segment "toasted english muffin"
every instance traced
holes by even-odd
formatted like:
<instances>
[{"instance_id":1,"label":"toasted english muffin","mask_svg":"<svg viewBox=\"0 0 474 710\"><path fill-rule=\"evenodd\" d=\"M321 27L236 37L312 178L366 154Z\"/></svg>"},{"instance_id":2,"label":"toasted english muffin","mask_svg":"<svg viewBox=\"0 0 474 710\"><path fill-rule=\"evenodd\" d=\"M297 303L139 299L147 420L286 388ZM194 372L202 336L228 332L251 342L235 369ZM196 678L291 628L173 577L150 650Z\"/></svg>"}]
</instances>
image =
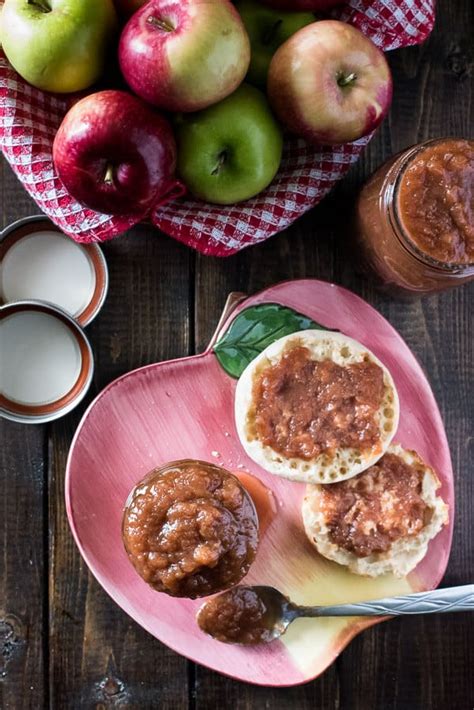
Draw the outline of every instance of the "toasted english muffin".
<instances>
[{"instance_id":1,"label":"toasted english muffin","mask_svg":"<svg viewBox=\"0 0 474 710\"><path fill-rule=\"evenodd\" d=\"M373 466L352 479L329 486L308 485L302 507L302 514L306 534L321 555L349 568L352 573L374 577L388 573L401 577L413 570L426 554L429 541L434 538L448 521L448 505L435 493L441 484L435 472L425 464L416 452L403 449L400 445L391 445L385 455Z\"/></svg>"},{"instance_id":2,"label":"toasted english muffin","mask_svg":"<svg viewBox=\"0 0 474 710\"><path fill-rule=\"evenodd\" d=\"M271 473L298 481L324 484L344 480L356 475L374 463L383 455L396 431L399 418L399 400L393 380L387 368L365 347L356 341L340 333L320 330L305 330L283 337L269 346L248 365L238 381L235 397L235 418L238 435L247 454L257 463ZM263 391L269 377L277 377L278 367L291 366L274 398L276 411L272 411L265 422L265 408L270 400L270 391ZM378 393L377 405L371 409L364 399L365 379L370 378L378 383L369 382L370 388ZM283 400L285 391L298 392L301 401L287 407ZM345 398L337 399L337 386L345 388ZM262 434L263 429L274 432L273 440ZM360 435L348 430L348 425L356 428L360 426ZM372 440L368 443L363 440L371 430ZM313 408L313 419L304 410ZM284 444L285 430L292 431ZM308 388L303 382L307 370ZM321 415L320 428L317 422ZM293 377L290 370L294 365ZM335 395L331 402L331 392Z\"/></svg>"}]
</instances>

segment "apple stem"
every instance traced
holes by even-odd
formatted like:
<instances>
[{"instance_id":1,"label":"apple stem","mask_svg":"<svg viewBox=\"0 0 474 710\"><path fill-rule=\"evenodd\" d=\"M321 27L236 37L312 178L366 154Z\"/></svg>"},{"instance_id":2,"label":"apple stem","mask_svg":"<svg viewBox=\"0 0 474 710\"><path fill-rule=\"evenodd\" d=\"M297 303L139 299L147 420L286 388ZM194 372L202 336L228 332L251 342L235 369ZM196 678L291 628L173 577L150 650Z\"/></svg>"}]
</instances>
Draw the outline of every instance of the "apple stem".
<instances>
[{"instance_id":1,"label":"apple stem","mask_svg":"<svg viewBox=\"0 0 474 710\"><path fill-rule=\"evenodd\" d=\"M263 35L262 40L263 44L270 44L274 38L278 30L282 23L282 19L278 19Z\"/></svg>"},{"instance_id":2,"label":"apple stem","mask_svg":"<svg viewBox=\"0 0 474 710\"><path fill-rule=\"evenodd\" d=\"M226 161L227 157L227 151L223 150L218 156L216 165L213 170L212 169L211 175L217 175L220 171L220 170Z\"/></svg>"},{"instance_id":3,"label":"apple stem","mask_svg":"<svg viewBox=\"0 0 474 710\"><path fill-rule=\"evenodd\" d=\"M27 0L27 4L33 5L35 6L42 11L42 12L47 13L51 12L51 8L47 0Z\"/></svg>"},{"instance_id":4,"label":"apple stem","mask_svg":"<svg viewBox=\"0 0 474 710\"><path fill-rule=\"evenodd\" d=\"M164 19L159 18L153 15L151 15L147 18L147 22L157 28L166 32L171 32L175 30L175 26L173 25L171 21Z\"/></svg>"},{"instance_id":5,"label":"apple stem","mask_svg":"<svg viewBox=\"0 0 474 710\"><path fill-rule=\"evenodd\" d=\"M337 78L337 82L340 87L345 87L353 83L357 78L357 76L355 72L346 75L341 73Z\"/></svg>"},{"instance_id":6,"label":"apple stem","mask_svg":"<svg viewBox=\"0 0 474 710\"><path fill-rule=\"evenodd\" d=\"M114 181L114 169L112 165L108 163L106 170L104 178L104 183L107 185L113 185Z\"/></svg>"}]
</instances>

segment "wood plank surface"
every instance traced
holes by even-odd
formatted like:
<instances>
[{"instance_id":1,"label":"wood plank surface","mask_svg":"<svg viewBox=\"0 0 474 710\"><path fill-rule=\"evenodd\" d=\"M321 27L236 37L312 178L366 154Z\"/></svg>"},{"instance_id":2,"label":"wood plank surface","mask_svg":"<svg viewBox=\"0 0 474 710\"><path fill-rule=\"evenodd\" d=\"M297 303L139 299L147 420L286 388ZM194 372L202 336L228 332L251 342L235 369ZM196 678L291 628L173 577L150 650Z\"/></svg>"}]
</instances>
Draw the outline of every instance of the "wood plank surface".
<instances>
[{"instance_id":1,"label":"wood plank surface","mask_svg":"<svg viewBox=\"0 0 474 710\"><path fill-rule=\"evenodd\" d=\"M26 427L0 419L0 493L1 499L0 596L0 707L39 709L47 698L48 672L47 599L45 595L47 575L46 541L47 533L45 472L48 464L46 426ZM2 160L0 167L1 222L2 227L19 218L31 213L32 203Z\"/></svg>"},{"instance_id":2,"label":"wood plank surface","mask_svg":"<svg viewBox=\"0 0 474 710\"><path fill-rule=\"evenodd\" d=\"M469 614L395 620L368 630L354 640L322 677L303 686L289 689L260 688L233 681L184 660L151 637L124 614L105 594L85 567L69 532L64 507L64 468L70 440L87 401L70 416L48 427L28 427L0 421L1 522L0 611L0 707L16 710L24 708L150 708L202 710L234 709L411 710L472 710L474 706L474 616ZM87 402L115 377L140 365L203 350L213 332L228 293L234 289L251 293L284 279L310 277L332 280L357 292L384 314L406 340L426 370L441 409L451 447L456 480L456 520L452 553L444 585L474 582L473 367L474 285L415 301L389 300L355 272L351 255L350 212L357 186L389 155L427 137L446 135L474 136L474 11L472 0L439 1L436 31L424 46L393 52L390 58L395 80L395 96L390 116L371 143L360 162L324 202L280 236L226 260L202 257L147 227L140 227L104 247L111 275L109 296L102 312L88 330L96 358L95 378ZM4 163L0 166L0 199L2 225L38 211Z\"/></svg>"}]
</instances>

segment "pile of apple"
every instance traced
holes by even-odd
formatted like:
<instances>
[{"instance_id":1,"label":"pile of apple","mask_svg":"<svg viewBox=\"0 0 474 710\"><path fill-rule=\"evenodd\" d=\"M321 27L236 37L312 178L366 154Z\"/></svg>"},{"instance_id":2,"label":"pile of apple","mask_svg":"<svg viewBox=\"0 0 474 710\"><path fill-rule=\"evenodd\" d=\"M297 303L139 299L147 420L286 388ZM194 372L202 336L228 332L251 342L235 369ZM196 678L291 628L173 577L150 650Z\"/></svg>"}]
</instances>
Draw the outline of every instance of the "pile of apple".
<instances>
[{"instance_id":1,"label":"pile of apple","mask_svg":"<svg viewBox=\"0 0 474 710\"><path fill-rule=\"evenodd\" d=\"M143 215L186 191L198 199L217 204L231 204L245 200L265 189L275 177L281 161L284 128L314 144L330 145L352 141L372 131L383 119L390 104L392 89L390 72L383 53L356 28L338 21L321 19L312 14L339 4L340 0L241 0L146 0L40 0L5 0L0 18L0 38L4 52L16 71L28 82L45 92L72 93L71 106L54 139L53 158L56 171L71 195L86 206L106 214ZM100 80L107 89L90 89Z\"/></svg>"}]
</instances>

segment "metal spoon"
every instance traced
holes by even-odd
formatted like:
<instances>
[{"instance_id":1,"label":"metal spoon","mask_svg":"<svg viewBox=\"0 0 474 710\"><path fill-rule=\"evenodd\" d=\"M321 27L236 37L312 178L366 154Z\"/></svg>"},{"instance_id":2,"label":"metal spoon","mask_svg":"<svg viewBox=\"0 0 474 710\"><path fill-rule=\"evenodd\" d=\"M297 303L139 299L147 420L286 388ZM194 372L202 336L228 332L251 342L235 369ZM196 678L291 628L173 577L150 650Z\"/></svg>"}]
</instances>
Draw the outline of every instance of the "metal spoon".
<instances>
[{"instance_id":1,"label":"metal spoon","mask_svg":"<svg viewBox=\"0 0 474 710\"><path fill-rule=\"evenodd\" d=\"M253 615L250 626L242 631L241 637L237 637L234 624L232 637L226 637L225 629L204 628L199 620L206 604L200 611L198 621L204 631L225 642L250 644L273 641L281 636L295 619L301 617L366 616L391 616L470 611L474 611L474 584L461 586L361 602L327 606L303 606L295 604L275 588L267 586L239 586L227 591L207 603L214 605L221 600L232 603L236 596L249 595L246 599L255 599L255 595L261 600L260 609L265 611L259 616ZM239 618L245 619L245 614Z\"/></svg>"}]
</instances>

